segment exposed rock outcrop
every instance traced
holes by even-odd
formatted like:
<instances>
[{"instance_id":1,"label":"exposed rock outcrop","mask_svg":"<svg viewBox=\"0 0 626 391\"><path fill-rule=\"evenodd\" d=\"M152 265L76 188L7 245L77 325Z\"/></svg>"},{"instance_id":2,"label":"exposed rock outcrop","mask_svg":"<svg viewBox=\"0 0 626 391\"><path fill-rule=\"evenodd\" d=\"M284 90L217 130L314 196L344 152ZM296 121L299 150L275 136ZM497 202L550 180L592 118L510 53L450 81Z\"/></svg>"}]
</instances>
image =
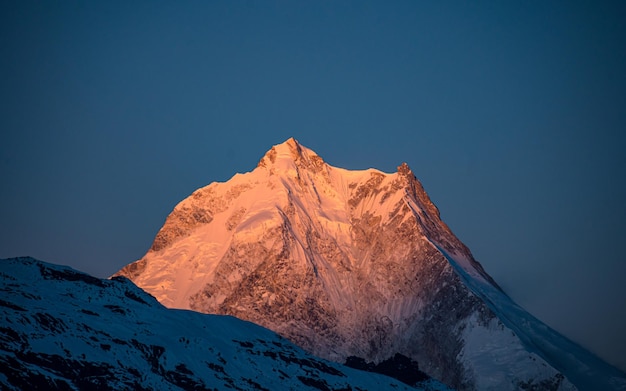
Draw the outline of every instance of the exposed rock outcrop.
<instances>
[{"instance_id":1,"label":"exposed rock outcrop","mask_svg":"<svg viewBox=\"0 0 626 391\"><path fill-rule=\"evenodd\" d=\"M351 355L377 363L400 353L419 363L420 369L458 389L517 389L528 383L539 389L569 390L575 388L561 372L586 360L588 353L575 353L570 361L559 361L559 349L580 349L513 304L441 219L439 212L407 164L402 164L395 173L387 174L374 169L351 171L327 165L317 154L292 139L271 148L253 172L238 174L226 183L214 183L195 192L176 207L155 239L155 246L136 264L131 264L120 271L167 306L236 316L272 329L312 353L342 363ZM556 346L556 352L543 350L544 345ZM490 343L496 339L505 346Z\"/></svg>"}]
</instances>

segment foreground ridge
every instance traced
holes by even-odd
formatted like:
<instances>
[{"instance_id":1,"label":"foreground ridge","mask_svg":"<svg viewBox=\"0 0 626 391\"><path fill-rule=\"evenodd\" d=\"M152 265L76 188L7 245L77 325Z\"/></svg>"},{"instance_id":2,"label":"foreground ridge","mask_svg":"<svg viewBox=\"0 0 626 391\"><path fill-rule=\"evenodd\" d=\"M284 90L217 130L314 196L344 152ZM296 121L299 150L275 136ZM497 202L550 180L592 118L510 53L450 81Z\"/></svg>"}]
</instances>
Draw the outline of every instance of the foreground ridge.
<instances>
[{"instance_id":1,"label":"foreground ridge","mask_svg":"<svg viewBox=\"0 0 626 391\"><path fill-rule=\"evenodd\" d=\"M341 363L351 356L377 364L399 353L417 362L422 371L460 390L519 390L626 389L625 375L551 329L515 304L500 288L441 219L438 210L406 162L391 174L374 169L348 170L328 165L318 154L292 139L270 148L253 171L198 189L176 206L166 220L145 257L118 271L155 296L165 306L209 313L232 315L268 327L313 354Z\"/></svg>"},{"instance_id":2,"label":"foreground ridge","mask_svg":"<svg viewBox=\"0 0 626 391\"><path fill-rule=\"evenodd\" d=\"M282 390L415 390L389 377L359 371L314 357L267 329L232 317L199 314L190 311L168 310L124 277L102 280L66 267L46 263L30 258L0 259L0 313L3 320L0 329L0 388L4 390L42 389L47 390ZM445 390L444 386L433 381L426 381L418 389Z\"/></svg>"}]
</instances>

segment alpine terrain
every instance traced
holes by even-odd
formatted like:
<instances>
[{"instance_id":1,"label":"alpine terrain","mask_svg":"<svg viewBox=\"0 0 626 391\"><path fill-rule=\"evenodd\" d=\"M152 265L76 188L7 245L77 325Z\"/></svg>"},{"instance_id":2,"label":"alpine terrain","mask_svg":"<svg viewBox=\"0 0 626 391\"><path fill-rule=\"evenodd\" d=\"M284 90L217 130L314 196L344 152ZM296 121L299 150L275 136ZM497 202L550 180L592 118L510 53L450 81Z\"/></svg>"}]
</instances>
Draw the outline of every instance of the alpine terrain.
<instances>
[{"instance_id":1,"label":"alpine terrain","mask_svg":"<svg viewBox=\"0 0 626 391\"><path fill-rule=\"evenodd\" d=\"M378 363L399 353L418 362L420 370L459 390L626 390L626 375L554 331L518 306L504 293L445 224L423 188L406 163L390 174L373 169L353 171L330 166L318 155L292 138L268 151L253 171L198 189L174 208L144 257L118 271L168 307L217 314L227 314L267 327L313 354L339 363L354 359Z\"/></svg>"},{"instance_id":2,"label":"alpine terrain","mask_svg":"<svg viewBox=\"0 0 626 391\"><path fill-rule=\"evenodd\" d=\"M403 390L416 389L389 377L357 370L311 356L285 339L262 327L228 316L207 315L194 312L168 309L124 277L102 280L66 267L46 263L30 258L0 259L0 390L219 390ZM424 380L418 390L446 390L445 386L430 380Z\"/></svg>"}]
</instances>

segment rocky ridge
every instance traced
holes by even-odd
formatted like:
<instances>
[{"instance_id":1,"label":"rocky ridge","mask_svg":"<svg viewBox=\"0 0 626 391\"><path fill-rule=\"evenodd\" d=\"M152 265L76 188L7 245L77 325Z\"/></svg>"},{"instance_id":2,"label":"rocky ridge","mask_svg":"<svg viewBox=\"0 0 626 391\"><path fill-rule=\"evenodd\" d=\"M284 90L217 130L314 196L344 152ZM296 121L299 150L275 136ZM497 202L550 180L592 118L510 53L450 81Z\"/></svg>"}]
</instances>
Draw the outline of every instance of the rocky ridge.
<instances>
[{"instance_id":1,"label":"rocky ridge","mask_svg":"<svg viewBox=\"0 0 626 391\"><path fill-rule=\"evenodd\" d=\"M5 390L214 390L362 390L416 390L390 377L360 371L314 357L267 329L229 316L206 315L193 312L167 309L124 277L102 280L66 267L50 264L30 258L0 259L0 389ZM421 380L418 390L447 390L444 386L431 380Z\"/></svg>"},{"instance_id":2,"label":"rocky ridge","mask_svg":"<svg viewBox=\"0 0 626 391\"><path fill-rule=\"evenodd\" d=\"M267 152L252 173L238 174L225 183L213 183L200 189L177 205L156 237L153 246L143 258L119 271L167 306L217 314L228 314L268 327L315 355L341 362L351 356L378 363L399 353L417 361L423 371L458 389L531 389L562 390L576 389L571 379L582 389L603 379L607 386L618 389L625 383L619 371L605 370L602 363L512 303L442 220L437 209L406 163L401 165L395 173L387 174L374 169L352 171L330 166L311 150L290 139ZM555 347L548 352L542 345ZM560 359L570 354L574 359Z\"/></svg>"}]
</instances>

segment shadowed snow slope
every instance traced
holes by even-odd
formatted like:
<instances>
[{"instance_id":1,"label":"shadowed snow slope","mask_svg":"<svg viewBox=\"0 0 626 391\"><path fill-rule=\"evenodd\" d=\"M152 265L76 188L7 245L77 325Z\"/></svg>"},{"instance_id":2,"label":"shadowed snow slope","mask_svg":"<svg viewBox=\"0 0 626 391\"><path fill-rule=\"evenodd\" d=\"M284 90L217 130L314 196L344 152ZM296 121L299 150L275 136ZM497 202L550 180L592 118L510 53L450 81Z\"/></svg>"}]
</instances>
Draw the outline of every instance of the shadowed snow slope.
<instances>
[{"instance_id":1,"label":"shadowed snow slope","mask_svg":"<svg viewBox=\"0 0 626 391\"><path fill-rule=\"evenodd\" d=\"M353 355L369 362L379 362L400 353L418 362L421 370L458 389L499 390L516 389L555 390L624 388L624 375L561 336L514 304L441 220L438 211L406 163L399 166L397 172L389 174L373 169L353 171L332 167L311 150L290 139L267 152L253 171L236 175L227 182L211 184L194 192L173 209L145 257L118 272L156 297L165 306L233 316L260 324L278 333L315 355L340 362Z\"/></svg>"},{"instance_id":2,"label":"shadowed snow slope","mask_svg":"<svg viewBox=\"0 0 626 391\"><path fill-rule=\"evenodd\" d=\"M66 267L48 264L29 258L0 259L0 317L0 390L225 390L404 390L413 389L392 378L356 370L314 357L267 329L229 316L206 315L190 311L168 310L124 277L102 280ZM430 381L422 389L444 389L443 385Z\"/></svg>"}]
</instances>

